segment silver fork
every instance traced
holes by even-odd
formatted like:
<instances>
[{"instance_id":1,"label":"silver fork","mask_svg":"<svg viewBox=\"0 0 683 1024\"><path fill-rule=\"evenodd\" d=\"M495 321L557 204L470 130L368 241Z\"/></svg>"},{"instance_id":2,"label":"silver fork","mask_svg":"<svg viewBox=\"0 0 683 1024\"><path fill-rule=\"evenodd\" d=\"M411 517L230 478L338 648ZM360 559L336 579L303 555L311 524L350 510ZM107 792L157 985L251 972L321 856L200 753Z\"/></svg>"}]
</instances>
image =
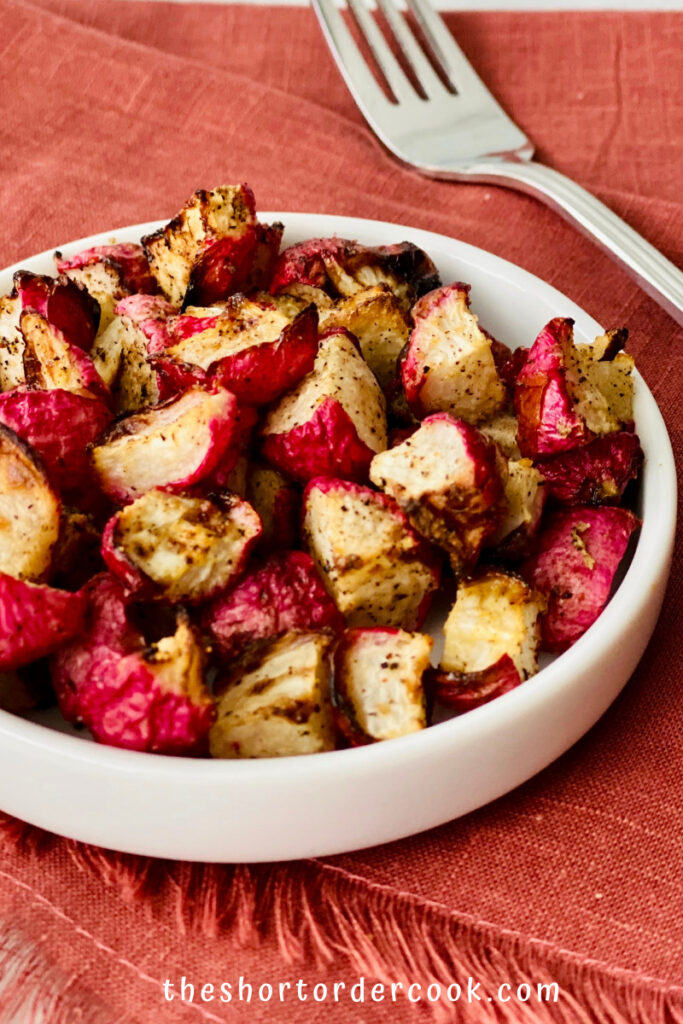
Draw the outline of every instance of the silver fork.
<instances>
[{"instance_id":1,"label":"silver fork","mask_svg":"<svg viewBox=\"0 0 683 1024\"><path fill-rule=\"evenodd\" d=\"M683 273L609 208L569 178L548 167L531 161L534 146L501 108L467 60L440 17L426 0L407 0L429 46L451 89L444 85L393 0L377 0L391 30L424 95L418 93L391 50L364 0L348 0L350 9L394 97L387 98L362 55L335 0L311 0L325 36L348 87L365 118L381 141L399 160L428 176L450 180L482 182L513 188L538 198L592 239L636 279L644 290L683 326Z\"/></svg>"}]
</instances>

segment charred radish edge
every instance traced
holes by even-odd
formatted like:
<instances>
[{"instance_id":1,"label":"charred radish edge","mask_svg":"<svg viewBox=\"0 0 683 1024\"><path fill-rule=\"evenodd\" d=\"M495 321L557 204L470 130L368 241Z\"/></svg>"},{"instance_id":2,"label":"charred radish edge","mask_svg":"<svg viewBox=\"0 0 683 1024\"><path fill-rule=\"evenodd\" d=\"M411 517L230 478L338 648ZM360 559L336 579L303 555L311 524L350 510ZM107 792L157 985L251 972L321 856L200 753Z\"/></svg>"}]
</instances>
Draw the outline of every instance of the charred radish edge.
<instances>
[{"instance_id":1,"label":"charred radish edge","mask_svg":"<svg viewBox=\"0 0 683 1024\"><path fill-rule=\"evenodd\" d=\"M207 306L220 301L237 292L269 288L278 254L284 227L280 224L264 225L254 221L239 237L219 238L209 241L192 266L188 287L183 303L183 308L196 305Z\"/></svg>"},{"instance_id":2,"label":"charred radish edge","mask_svg":"<svg viewBox=\"0 0 683 1024\"><path fill-rule=\"evenodd\" d=\"M331 296L347 296L362 288L384 283L392 289L407 312L415 299L440 285L438 274L432 261L423 250L408 242L385 246L369 247L354 241L335 237L310 239L290 247L282 252L275 266L271 288L272 293L294 290L297 286L318 289Z\"/></svg>"},{"instance_id":3,"label":"charred radish edge","mask_svg":"<svg viewBox=\"0 0 683 1024\"><path fill-rule=\"evenodd\" d=\"M25 344L23 355L25 379L28 385L47 390L59 388L87 397L100 399L109 405L112 401L109 389L98 372L91 357L79 347L69 343L62 333L51 326L45 317L31 310L21 312L20 325Z\"/></svg>"},{"instance_id":4,"label":"charred radish edge","mask_svg":"<svg viewBox=\"0 0 683 1024\"><path fill-rule=\"evenodd\" d=\"M255 241L255 202L252 190L245 184L231 186L224 186L211 190L200 189L191 196L176 216L164 226L141 240L152 272L162 292L175 306L180 307L188 297L194 302L194 295L202 295L203 277L207 278L206 285L207 291L218 283L223 284L223 267L229 274L233 265L227 253L223 262L207 255L207 263L202 275L202 259L214 246L225 240L236 240L245 236ZM197 264L194 281L192 276Z\"/></svg>"},{"instance_id":5,"label":"charred radish edge","mask_svg":"<svg viewBox=\"0 0 683 1024\"><path fill-rule=\"evenodd\" d=\"M196 258L191 268L187 290L183 302L183 310L189 306L209 306L244 288L249 273L254 263L256 253L257 239L255 225L250 225L242 235L236 237L218 238L206 242L202 252Z\"/></svg>"},{"instance_id":6,"label":"charred radish edge","mask_svg":"<svg viewBox=\"0 0 683 1024\"><path fill-rule=\"evenodd\" d=\"M509 655L504 654L496 663L483 670L476 672L448 672L438 669L432 669L427 675L427 684L435 702L452 710L462 713L478 707L512 690L523 681L519 672Z\"/></svg>"}]
</instances>

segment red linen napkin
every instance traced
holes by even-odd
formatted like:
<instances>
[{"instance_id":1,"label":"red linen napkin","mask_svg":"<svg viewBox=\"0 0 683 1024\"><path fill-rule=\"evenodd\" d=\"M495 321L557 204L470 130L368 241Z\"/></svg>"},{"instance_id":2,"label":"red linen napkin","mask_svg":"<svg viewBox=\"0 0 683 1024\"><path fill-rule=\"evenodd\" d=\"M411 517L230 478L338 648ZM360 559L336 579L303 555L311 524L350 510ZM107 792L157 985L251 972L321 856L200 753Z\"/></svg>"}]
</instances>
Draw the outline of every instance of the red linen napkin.
<instances>
[{"instance_id":1,"label":"red linen napkin","mask_svg":"<svg viewBox=\"0 0 683 1024\"><path fill-rule=\"evenodd\" d=\"M111 1022L429 1020L433 1011L452 1021L551 1021L650 1024L683 1020L683 871L683 730L680 544L664 612L651 646L625 692L590 734L543 774L493 805L435 831L381 848L304 864L234 868L191 866L104 853L6 821L0 864L0 1021ZM374 217L445 232L509 258L556 285L607 326L625 323L631 331L630 347L667 420L677 454L683 447L679 415L683 333L606 256L531 199L493 188L430 182L399 167L376 144L348 97L308 10L124 2L45 0L40 6L0 0L0 151L2 210L0 265L90 233L172 214L196 187L248 179L262 209L305 210ZM520 126L537 142L541 158L593 190L680 264L683 221L681 198L683 18L677 14L495 14L453 14L448 20L469 57ZM395 1003L313 1001L313 985L343 981L350 988L361 975L371 982L479 981L487 994L503 983L559 982L558 1004L480 1002L411 1006L404 996ZM202 984L238 983L240 975L254 986L306 980L308 1000L224 1003L199 999ZM193 1003L164 999L164 979L180 986L182 976L196 989Z\"/></svg>"}]
</instances>

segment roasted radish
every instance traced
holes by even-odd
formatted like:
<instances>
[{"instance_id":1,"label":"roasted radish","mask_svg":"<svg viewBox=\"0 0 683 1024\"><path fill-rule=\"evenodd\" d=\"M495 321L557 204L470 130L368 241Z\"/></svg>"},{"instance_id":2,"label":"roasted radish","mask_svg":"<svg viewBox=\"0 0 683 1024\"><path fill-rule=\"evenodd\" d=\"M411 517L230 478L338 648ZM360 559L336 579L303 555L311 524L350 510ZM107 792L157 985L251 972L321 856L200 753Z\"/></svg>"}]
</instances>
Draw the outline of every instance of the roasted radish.
<instances>
[{"instance_id":1,"label":"roasted radish","mask_svg":"<svg viewBox=\"0 0 683 1024\"><path fill-rule=\"evenodd\" d=\"M417 532L447 550L454 573L460 574L478 559L483 543L494 534L501 520L502 485L497 466L496 450L474 427L445 413L438 413L425 419L419 429L401 444L376 456L371 464L370 479L398 502Z\"/></svg>"},{"instance_id":2,"label":"roasted radish","mask_svg":"<svg viewBox=\"0 0 683 1024\"><path fill-rule=\"evenodd\" d=\"M596 340L595 345L575 344L573 337L573 320L557 318L548 323L538 335L518 376L515 387L515 406L518 418L518 442L523 455L535 459L543 459L585 445L594 437L630 426L633 420L633 359L620 350L627 337L627 331L612 331Z\"/></svg>"},{"instance_id":3,"label":"roasted radish","mask_svg":"<svg viewBox=\"0 0 683 1024\"><path fill-rule=\"evenodd\" d=\"M638 478L644 457L637 435L631 432L620 431L603 435L585 446L544 460L540 465L549 495L561 504L618 504L629 482Z\"/></svg>"},{"instance_id":4,"label":"roasted radish","mask_svg":"<svg viewBox=\"0 0 683 1024\"><path fill-rule=\"evenodd\" d=\"M523 564L522 572L534 587L547 597L548 607L542 621L542 645L545 650L563 651L575 643L595 621L603 609L610 595L618 569L626 552L630 538L640 525L638 518L631 512L622 508L577 506L569 509L558 511L547 519L537 541L536 553Z\"/></svg>"},{"instance_id":5,"label":"roasted radish","mask_svg":"<svg viewBox=\"0 0 683 1024\"><path fill-rule=\"evenodd\" d=\"M217 720L210 733L210 753L215 758L253 758L311 754L333 749L335 744L334 727L330 693L329 635L312 632L286 634L247 658L243 664L236 666L224 684L227 688L217 702Z\"/></svg>"},{"instance_id":6,"label":"roasted radish","mask_svg":"<svg viewBox=\"0 0 683 1024\"><path fill-rule=\"evenodd\" d=\"M273 555L259 568L252 571L230 592L216 599L204 612L203 623L224 659L228 660L236 658L248 648L292 630L319 630L340 631L343 625L341 616L325 589L312 559L305 552L293 551Z\"/></svg>"},{"instance_id":7,"label":"roasted radish","mask_svg":"<svg viewBox=\"0 0 683 1024\"><path fill-rule=\"evenodd\" d=\"M60 533L60 501L40 459L31 447L4 424L0 424L0 523L2 527L0 534L0 572L19 579L41 580L49 569L53 549Z\"/></svg>"},{"instance_id":8,"label":"roasted radish","mask_svg":"<svg viewBox=\"0 0 683 1024\"><path fill-rule=\"evenodd\" d=\"M93 466L102 490L113 500L120 503L129 502L158 486L181 490L198 482L208 475L221 463L225 466L227 458L233 458L231 469L239 456L240 427L239 412L235 396L225 389L210 390L194 387L166 403L120 419L93 445L92 454Z\"/></svg>"},{"instance_id":9,"label":"roasted radish","mask_svg":"<svg viewBox=\"0 0 683 1024\"><path fill-rule=\"evenodd\" d=\"M335 657L333 696L336 724L341 734L353 746L404 736L426 728L426 706L422 677L429 665L432 637L417 633L408 633L398 629L373 628L347 630L337 647Z\"/></svg>"},{"instance_id":10,"label":"roasted radish","mask_svg":"<svg viewBox=\"0 0 683 1024\"><path fill-rule=\"evenodd\" d=\"M512 689L537 671L537 654L540 642L540 616L545 607L544 598L518 576L491 569L471 579L460 582L455 603L444 626L444 649L441 663L432 680L432 694L438 703L461 712L477 707Z\"/></svg>"},{"instance_id":11,"label":"roasted radish","mask_svg":"<svg viewBox=\"0 0 683 1024\"><path fill-rule=\"evenodd\" d=\"M346 299L338 301L333 307L320 312L320 327L323 332L336 328L344 328L356 337L360 345L362 355L383 389L389 388L397 374L398 358L409 338L410 328L398 301L387 285L379 285L356 292Z\"/></svg>"},{"instance_id":12,"label":"roasted radish","mask_svg":"<svg viewBox=\"0 0 683 1024\"><path fill-rule=\"evenodd\" d=\"M58 272L82 286L99 305L100 314L99 333L105 330L113 318L115 305L121 299L130 294L155 292L157 287L142 246L134 243L118 243L92 247L81 251L70 257L65 257L59 252L54 253Z\"/></svg>"},{"instance_id":13,"label":"roasted radish","mask_svg":"<svg viewBox=\"0 0 683 1024\"><path fill-rule=\"evenodd\" d=\"M35 274L25 271L19 271L14 276L14 287L24 310L31 310L42 315L53 330L57 332L69 343L87 352L91 347L96 336L100 319L100 311L98 305L86 290L64 276L54 278Z\"/></svg>"},{"instance_id":14,"label":"roasted radish","mask_svg":"<svg viewBox=\"0 0 683 1024\"><path fill-rule=\"evenodd\" d=\"M20 298L15 295L0 297L0 391L7 391L26 382L23 360L25 347L24 338L20 328L20 319L22 310Z\"/></svg>"},{"instance_id":15,"label":"roasted radish","mask_svg":"<svg viewBox=\"0 0 683 1024\"><path fill-rule=\"evenodd\" d=\"M117 513L108 523L103 536L103 556L111 572L119 577L128 591L144 597L159 598L170 602L201 603L224 590L243 572L250 551L261 532L260 520L250 505L233 494L228 493L202 498L151 490Z\"/></svg>"},{"instance_id":16,"label":"roasted radish","mask_svg":"<svg viewBox=\"0 0 683 1024\"><path fill-rule=\"evenodd\" d=\"M472 424L490 418L502 408L507 399L507 392L498 374L492 350L491 338L481 328L469 305L469 285L456 284L435 290L422 297L411 311L415 325L401 363L401 373L406 397L414 413L419 417L443 410Z\"/></svg>"},{"instance_id":17,"label":"roasted radish","mask_svg":"<svg viewBox=\"0 0 683 1024\"><path fill-rule=\"evenodd\" d=\"M269 414L262 429L263 451L267 460L287 475L304 482L318 475L327 475L361 481L367 478L368 467L375 453L384 450L387 442L385 403L379 384L357 349L353 339L343 330L322 337L313 369L294 390L287 393Z\"/></svg>"},{"instance_id":18,"label":"roasted radish","mask_svg":"<svg viewBox=\"0 0 683 1024\"><path fill-rule=\"evenodd\" d=\"M175 305L209 305L239 290L264 287L270 277L275 247L279 248L279 224L266 229L256 221L253 192L246 184L196 191L182 209L167 225L142 240L152 272L165 296Z\"/></svg>"},{"instance_id":19,"label":"roasted radish","mask_svg":"<svg viewBox=\"0 0 683 1024\"><path fill-rule=\"evenodd\" d=\"M26 665L55 651L82 630L86 611L86 599L82 592L72 593L46 585L33 583L0 572L0 670L7 671Z\"/></svg>"},{"instance_id":20,"label":"roasted radish","mask_svg":"<svg viewBox=\"0 0 683 1024\"><path fill-rule=\"evenodd\" d=\"M528 459L500 459L497 466L503 483L502 517L496 531L486 541L487 547L493 548L497 557L508 559L518 559L529 553L532 542L539 530L547 494L544 476Z\"/></svg>"},{"instance_id":21,"label":"roasted radish","mask_svg":"<svg viewBox=\"0 0 683 1024\"><path fill-rule=\"evenodd\" d=\"M448 672L444 670L436 670L430 677L430 694L440 704L458 712L466 712L491 701L515 688L523 681L513 660L509 655L503 654L499 660L487 668L476 672Z\"/></svg>"},{"instance_id":22,"label":"roasted radish","mask_svg":"<svg viewBox=\"0 0 683 1024\"><path fill-rule=\"evenodd\" d=\"M290 247L281 253L275 268L271 289L275 295L280 292L302 295L312 302L311 290L335 297L347 297L359 291L381 284L389 287L406 313L419 296L439 285L438 273L432 261L420 248L408 242L393 245L369 247L354 241L334 237L312 239Z\"/></svg>"},{"instance_id":23,"label":"roasted radish","mask_svg":"<svg viewBox=\"0 0 683 1024\"><path fill-rule=\"evenodd\" d=\"M419 628L427 613L433 593L439 582L439 563L429 545L417 534L402 511L393 500L366 487L345 481L322 478L311 482L305 491L303 525L304 539L330 594L350 626L397 626L409 629Z\"/></svg>"},{"instance_id":24,"label":"roasted radish","mask_svg":"<svg viewBox=\"0 0 683 1024\"><path fill-rule=\"evenodd\" d=\"M198 366L208 374L210 378L227 387L244 403L254 405L269 404L295 385L313 369L318 348L317 313L314 307L308 307L291 321L275 309L235 295L220 313L210 317L182 316L177 318L172 327L176 341L165 351L168 359Z\"/></svg>"},{"instance_id":25,"label":"roasted radish","mask_svg":"<svg viewBox=\"0 0 683 1024\"><path fill-rule=\"evenodd\" d=\"M148 405L154 405L168 397L168 388L160 384L153 362L154 356L162 356L169 342L167 323L175 309L161 296L132 295L117 303L114 316L106 329L98 337L91 353L97 370L113 391L117 411L135 411ZM175 386L174 395L179 390Z\"/></svg>"},{"instance_id":26,"label":"roasted radish","mask_svg":"<svg viewBox=\"0 0 683 1024\"><path fill-rule=\"evenodd\" d=\"M539 616L544 608L544 599L519 576L494 569L490 569L472 578L463 580L459 584L455 602L444 626L444 649L440 667L447 672L470 674L490 669L505 655L512 659L521 681L537 672L537 655L540 639Z\"/></svg>"},{"instance_id":27,"label":"roasted radish","mask_svg":"<svg viewBox=\"0 0 683 1024\"><path fill-rule=\"evenodd\" d=\"M44 316L31 310L23 310L20 319L20 327L25 343L23 357L25 380L31 386L48 390L61 389L83 397L99 399L108 402L110 398L109 389L99 374L91 357L79 347L68 342L62 333L51 326Z\"/></svg>"},{"instance_id":28,"label":"roasted radish","mask_svg":"<svg viewBox=\"0 0 683 1024\"><path fill-rule=\"evenodd\" d=\"M149 644L143 634L132 622L122 586L106 573L93 579L85 590L89 605L89 615L83 634L53 657L52 678L60 707L66 719L84 724L99 742L130 749L168 754L200 754L206 752L207 735L215 716L213 702L204 682L204 656L202 646L183 612L178 614L175 632Z\"/></svg>"},{"instance_id":29,"label":"roasted radish","mask_svg":"<svg viewBox=\"0 0 683 1024\"><path fill-rule=\"evenodd\" d=\"M56 388L51 390L43 390L21 387L0 395L0 421L13 430L41 457L51 483L59 492L77 502L89 496L89 489L92 485L92 471L86 447L107 427L112 418L112 413L103 401Z\"/></svg>"}]
</instances>

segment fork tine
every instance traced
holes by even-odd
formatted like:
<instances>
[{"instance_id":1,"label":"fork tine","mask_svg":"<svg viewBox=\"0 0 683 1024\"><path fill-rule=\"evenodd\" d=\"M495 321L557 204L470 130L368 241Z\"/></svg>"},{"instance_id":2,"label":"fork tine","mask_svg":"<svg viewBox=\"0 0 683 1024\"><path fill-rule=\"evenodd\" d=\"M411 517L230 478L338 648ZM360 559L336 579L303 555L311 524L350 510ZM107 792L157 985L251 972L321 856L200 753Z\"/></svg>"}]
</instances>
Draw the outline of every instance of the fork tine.
<instances>
[{"instance_id":1,"label":"fork tine","mask_svg":"<svg viewBox=\"0 0 683 1024\"><path fill-rule=\"evenodd\" d=\"M397 100L404 101L414 100L418 98L417 94L388 45L364 0L348 0L349 6L390 88Z\"/></svg>"},{"instance_id":2,"label":"fork tine","mask_svg":"<svg viewBox=\"0 0 683 1024\"><path fill-rule=\"evenodd\" d=\"M500 106L470 66L441 19L431 8L428 0L408 0L409 7L420 23L433 56L453 84L453 93L442 82L437 68L440 92L419 91L412 85L422 77L416 72L408 78L366 5L367 0L348 0L358 26L393 92L393 98L387 96L358 46L335 0L311 0L325 37L341 73L356 103L380 141L404 163L437 176L444 170L467 165L488 155L498 159L511 154L517 159L530 158L533 146ZM396 0L378 0L394 33L394 43L402 47L401 59L410 62L410 53L417 64L428 57L421 51L417 61L415 48L421 45L417 36L412 47L406 40L411 28L393 6Z\"/></svg>"},{"instance_id":3,"label":"fork tine","mask_svg":"<svg viewBox=\"0 0 683 1024\"><path fill-rule=\"evenodd\" d=\"M408 27L402 15L396 7L394 0L378 0L379 5L407 60L410 64L419 83L427 95L433 98L443 95L446 91L412 32Z\"/></svg>"},{"instance_id":4,"label":"fork tine","mask_svg":"<svg viewBox=\"0 0 683 1024\"><path fill-rule=\"evenodd\" d=\"M464 54L453 38L445 22L427 0L407 0L408 5L415 16L436 58L456 91L462 91L466 88L470 91L483 92L491 101L496 102L489 91L474 70Z\"/></svg>"},{"instance_id":5,"label":"fork tine","mask_svg":"<svg viewBox=\"0 0 683 1024\"><path fill-rule=\"evenodd\" d=\"M375 79L359 49L334 0L311 0L314 9L328 44L346 84L362 113L374 124L381 115L394 105L388 100Z\"/></svg>"}]
</instances>

